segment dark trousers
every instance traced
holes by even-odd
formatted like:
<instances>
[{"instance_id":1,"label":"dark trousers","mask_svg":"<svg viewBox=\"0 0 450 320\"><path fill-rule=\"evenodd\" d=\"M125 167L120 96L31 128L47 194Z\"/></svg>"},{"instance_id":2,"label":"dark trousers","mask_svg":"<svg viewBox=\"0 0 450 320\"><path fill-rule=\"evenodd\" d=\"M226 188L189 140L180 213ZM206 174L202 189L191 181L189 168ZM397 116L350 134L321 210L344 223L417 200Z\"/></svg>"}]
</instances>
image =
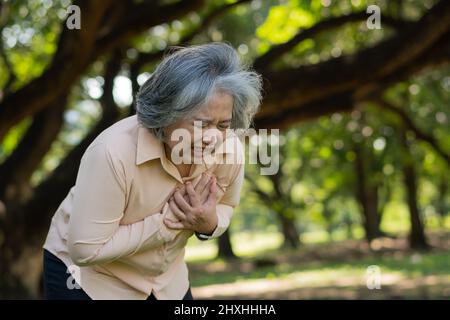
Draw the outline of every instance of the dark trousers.
<instances>
[{"instance_id":1,"label":"dark trousers","mask_svg":"<svg viewBox=\"0 0 450 320\"><path fill-rule=\"evenodd\" d=\"M61 260L51 253L44 249L43 263L44 289L44 296L46 300L92 300L83 289L74 287L72 290L68 285L75 283L68 278L72 276L67 271L67 267ZM182 300L193 300L193 299L190 287ZM157 300L153 293L146 300Z\"/></svg>"}]
</instances>

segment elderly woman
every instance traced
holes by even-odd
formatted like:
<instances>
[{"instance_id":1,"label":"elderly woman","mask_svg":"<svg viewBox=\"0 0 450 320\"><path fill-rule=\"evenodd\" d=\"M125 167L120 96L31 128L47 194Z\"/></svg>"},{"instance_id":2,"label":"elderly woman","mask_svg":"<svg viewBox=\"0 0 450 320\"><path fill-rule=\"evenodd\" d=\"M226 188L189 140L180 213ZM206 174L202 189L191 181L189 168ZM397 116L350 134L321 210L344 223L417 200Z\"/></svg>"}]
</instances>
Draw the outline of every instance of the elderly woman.
<instances>
[{"instance_id":1,"label":"elderly woman","mask_svg":"<svg viewBox=\"0 0 450 320\"><path fill-rule=\"evenodd\" d=\"M186 243L193 234L203 240L217 238L228 228L234 207L238 204L244 176L244 161L243 147L238 137L232 129L247 129L261 102L261 79L258 74L242 66L234 49L222 42L177 49L165 58L138 92L136 99L137 114L119 121L101 133L89 146L82 157L75 185L54 214L44 248L44 289L46 299L192 299L187 268L184 257ZM210 151L206 162L206 150Z\"/></svg>"}]
</instances>

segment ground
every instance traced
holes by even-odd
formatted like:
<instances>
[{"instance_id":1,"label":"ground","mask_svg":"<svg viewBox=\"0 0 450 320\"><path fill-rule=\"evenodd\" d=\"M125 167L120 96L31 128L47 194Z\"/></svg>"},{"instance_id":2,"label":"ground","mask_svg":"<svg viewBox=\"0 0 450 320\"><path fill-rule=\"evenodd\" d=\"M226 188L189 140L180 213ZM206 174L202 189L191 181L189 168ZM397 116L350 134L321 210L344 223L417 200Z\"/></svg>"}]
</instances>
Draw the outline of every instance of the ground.
<instances>
[{"instance_id":1,"label":"ground","mask_svg":"<svg viewBox=\"0 0 450 320\"><path fill-rule=\"evenodd\" d=\"M433 249L427 252L409 251L405 238L382 238L372 243L370 248L364 240L348 240L313 245L309 244L298 250L272 250L252 256L248 255L235 261L209 261L193 259L189 262L191 284L194 297L200 299L450 299L450 235L445 233L435 233L428 236ZM371 272L370 266L377 266L379 273L379 277ZM373 288L378 278L381 288Z\"/></svg>"}]
</instances>

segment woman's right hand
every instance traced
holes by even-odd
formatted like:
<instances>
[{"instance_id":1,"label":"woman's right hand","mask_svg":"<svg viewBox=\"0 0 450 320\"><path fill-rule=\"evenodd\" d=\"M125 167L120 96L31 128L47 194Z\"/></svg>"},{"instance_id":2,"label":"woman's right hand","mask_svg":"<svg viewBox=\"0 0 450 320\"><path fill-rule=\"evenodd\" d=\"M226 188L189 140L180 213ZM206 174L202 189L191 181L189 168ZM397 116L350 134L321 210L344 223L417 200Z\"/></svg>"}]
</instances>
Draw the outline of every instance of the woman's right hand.
<instances>
[{"instance_id":1,"label":"woman's right hand","mask_svg":"<svg viewBox=\"0 0 450 320\"><path fill-rule=\"evenodd\" d=\"M197 184L195 185L194 190L199 197L202 205L206 201L209 195L213 174L210 170L203 172L201 177ZM186 202L190 203L190 199L185 185L183 185L177 188L174 193L178 190L181 195L186 201ZM174 202L173 193L169 199L169 204ZM170 217L170 219L176 221L180 221L175 217Z\"/></svg>"},{"instance_id":2,"label":"woman's right hand","mask_svg":"<svg viewBox=\"0 0 450 320\"><path fill-rule=\"evenodd\" d=\"M205 202L209 194L210 185L212 181L213 174L209 171L204 171L200 179L194 188L195 191L200 198L202 204ZM178 190L185 200L189 202L189 196L187 192L186 187L187 186L183 185L178 188Z\"/></svg>"},{"instance_id":3,"label":"woman's right hand","mask_svg":"<svg viewBox=\"0 0 450 320\"><path fill-rule=\"evenodd\" d=\"M207 183L208 189L206 202L202 198L202 193L198 194L195 190L191 182L186 182L186 187L189 198L187 202L179 192L175 192L174 197L169 202L170 209L178 219L177 223L170 219L165 219L164 222L168 228L175 229L184 229L206 234L212 234L218 225L217 206L217 188L216 178L212 176L211 181Z\"/></svg>"}]
</instances>

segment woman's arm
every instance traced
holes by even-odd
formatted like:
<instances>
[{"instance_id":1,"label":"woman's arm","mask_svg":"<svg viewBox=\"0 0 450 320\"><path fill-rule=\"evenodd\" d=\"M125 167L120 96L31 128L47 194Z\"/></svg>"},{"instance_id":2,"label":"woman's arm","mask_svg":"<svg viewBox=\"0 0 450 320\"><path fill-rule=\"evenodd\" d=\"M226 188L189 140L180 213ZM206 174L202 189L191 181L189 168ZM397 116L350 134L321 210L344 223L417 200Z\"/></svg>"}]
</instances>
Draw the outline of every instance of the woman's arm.
<instances>
[{"instance_id":1,"label":"woman's arm","mask_svg":"<svg viewBox=\"0 0 450 320\"><path fill-rule=\"evenodd\" d=\"M124 213L126 202L126 179L124 167L119 158L104 144L99 143L90 147L82 158L76 182L73 203L73 210L69 221L68 242L68 251L74 263L81 266L109 262L137 252L159 246L174 239L180 231L167 228L163 222L164 218L173 215L167 202L161 212L153 214L138 222L127 225L119 225Z\"/></svg>"}]
</instances>

